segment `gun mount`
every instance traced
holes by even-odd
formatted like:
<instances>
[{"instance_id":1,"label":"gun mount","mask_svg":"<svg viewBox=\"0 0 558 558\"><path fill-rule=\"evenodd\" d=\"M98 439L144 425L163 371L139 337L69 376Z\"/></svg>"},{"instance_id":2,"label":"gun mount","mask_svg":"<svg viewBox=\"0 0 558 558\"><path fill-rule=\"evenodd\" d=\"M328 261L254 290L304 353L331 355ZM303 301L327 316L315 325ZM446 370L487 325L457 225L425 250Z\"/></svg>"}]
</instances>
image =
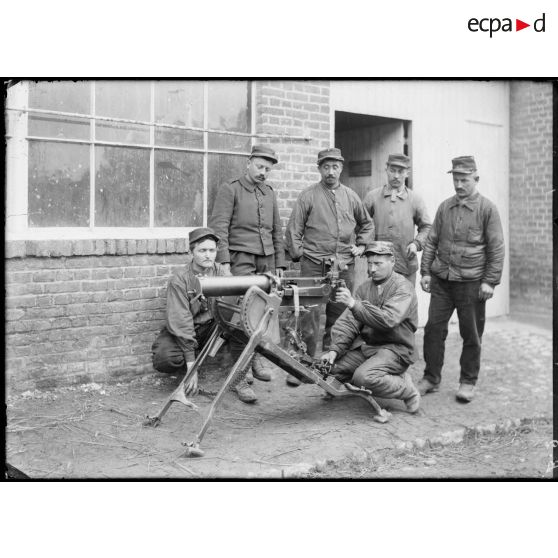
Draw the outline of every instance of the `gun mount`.
<instances>
[{"instance_id":1,"label":"gun mount","mask_svg":"<svg viewBox=\"0 0 558 558\"><path fill-rule=\"evenodd\" d=\"M390 415L378 405L370 391L340 382L331 373L331 366L309 356L298 327L299 314L309 307L326 301L332 290L340 285L337 266L332 264L329 271L322 277L303 277L281 278L268 274L259 275L200 278L196 296L211 297L213 313L216 324L208 342L201 350L192 366L156 416L145 419L144 426L157 426L173 402L178 401L191 408L198 408L185 397L184 387L194 375L208 355L214 356L226 337L233 337L246 345L225 379L213 401L196 439L182 444L187 446L186 457L199 457L203 455L200 444L209 426L217 406L229 388L250 362L254 352L261 354L273 363L304 383L316 384L332 397L358 396L365 399L372 407L374 414L373 419L382 423L387 422ZM294 326L285 328L287 348L280 346L278 317L281 312L294 313Z\"/></svg>"}]
</instances>

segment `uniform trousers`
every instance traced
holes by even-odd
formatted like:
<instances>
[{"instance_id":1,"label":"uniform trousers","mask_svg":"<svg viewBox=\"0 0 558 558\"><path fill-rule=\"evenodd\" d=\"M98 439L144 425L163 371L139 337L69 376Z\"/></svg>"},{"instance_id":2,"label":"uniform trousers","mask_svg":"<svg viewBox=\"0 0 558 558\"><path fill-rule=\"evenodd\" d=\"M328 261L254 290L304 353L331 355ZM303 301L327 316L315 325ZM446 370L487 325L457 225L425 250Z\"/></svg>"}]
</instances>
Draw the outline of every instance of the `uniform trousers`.
<instances>
[{"instance_id":1,"label":"uniform trousers","mask_svg":"<svg viewBox=\"0 0 558 558\"><path fill-rule=\"evenodd\" d=\"M405 373L409 365L402 360L394 351L381 347L374 347L363 344L358 348L349 351L336 362L333 371L334 375L341 381L350 383L356 386L368 389L376 396L384 398L405 399L413 395L413 390L405 378Z\"/></svg>"},{"instance_id":2,"label":"uniform trousers","mask_svg":"<svg viewBox=\"0 0 558 558\"><path fill-rule=\"evenodd\" d=\"M170 333L166 328L162 329L152 346L152 357L153 367L160 372L172 374L186 374L186 362L183 350L180 347L175 336ZM209 322L195 326L195 332L198 345L197 354L209 339L214 320L210 320Z\"/></svg>"},{"instance_id":3,"label":"uniform trousers","mask_svg":"<svg viewBox=\"0 0 558 558\"><path fill-rule=\"evenodd\" d=\"M447 337L449 320L454 310L457 310L460 334L463 340L463 345L460 360L460 383L476 385L480 369L481 345L485 322L485 301L480 302L479 297L480 280L466 282L445 280L431 275L431 294L428 319L425 327L423 348L425 363L424 377L434 384L440 384L445 350L445 341Z\"/></svg>"}]
</instances>

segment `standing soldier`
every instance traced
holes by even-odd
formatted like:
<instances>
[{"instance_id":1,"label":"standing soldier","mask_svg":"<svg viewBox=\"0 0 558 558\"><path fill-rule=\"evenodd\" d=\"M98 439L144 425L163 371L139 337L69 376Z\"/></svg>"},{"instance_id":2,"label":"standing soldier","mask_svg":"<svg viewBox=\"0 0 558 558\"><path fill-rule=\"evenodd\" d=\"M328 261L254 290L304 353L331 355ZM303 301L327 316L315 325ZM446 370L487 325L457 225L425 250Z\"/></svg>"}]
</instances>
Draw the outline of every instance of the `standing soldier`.
<instances>
[{"instance_id":1,"label":"standing soldier","mask_svg":"<svg viewBox=\"0 0 558 558\"><path fill-rule=\"evenodd\" d=\"M230 270L233 275L245 275L268 272L273 272L282 277L285 266L283 236L276 195L266 180L273 166L278 160L274 150L266 145L254 145L248 160L245 175L223 186L218 193L209 223L220 238L216 260ZM252 383L252 376L247 369L245 374L241 374L237 383L232 388L242 402L251 403L257 400L256 394L248 382ZM263 365L261 355L255 355L251 363L253 376L260 381L271 381L271 374ZM231 340L231 351L234 358L238 358L243 348L242 344Z\"/></svg>"},{"instance_id":2,"label":"standing soldier","mask_svg":"<svg viewBox=\"0 0 558 558\"><path fill-rule=\"evenodd\" d=\"M301 276L318 276L322 274L322 260L333 257L343 269L339 278L344 279L349 290L353 291L354 279L354 258L363 254L367 242L372 238L373 223L358 195L351 189L340 183L340 176L343 169L343 158L340 150L335 147L319 151L317 163L321 177L320 181L301 192L292 211L286 232L286 246L294 262L301 260ZM311 310L308 316L304 319L303 338L306 343L309 355L315 356L318 342L320 307ZM326 308L326 321L323 339L323 349L328 351L331 339L330 329L344 310L344 305L336 302L328 302ZM299 385L299 381L289 375L286 382L292 385Z\"/></svg>"},{"instance_id":3,"label":"standing soldier","mask_svg":"<svg viewBox=\"0 0 558 558\"><path fill-rule=\"evenodd\" d=\"M460 361L460 385L456 395L457 400L466 403L472 401L480 367L481 344L485 321L485 302L493 296L495 286L500 283L503 267L505 250L500 216L495 204L476 191L479 177L475 160L472 156L463 156L452 159L453 182L456 194L443 202L438 208L432 228L427 239L421 263L421 285L424 291L431 293L428 321L425 328L424 345L425 370L423 379L418 383L421 394L438 391L444 358L444 348L450 316L457 309L460 333L463 340L463 346Z\"/></svg>"},{"instance_id":4,"label":"standing soldier","mask_svg":"<svg viewBox=\"0 0 558 558\"><path fill-rule=\"evenodd\" d=\"M403 154L389 154L386 166L387 184L380 188L374 189L367 194L364 199L364 205L373 219L375 227L375 239L388 241L392 243L395 253L395 271L409 279L415 286L418 267L417 251L422 250L431 226L431 222L424 202L421 196L406 187L405 180L409 174L410 158ZM415 237L415 225L418 231Z\"/></svg>"}]
</instances>

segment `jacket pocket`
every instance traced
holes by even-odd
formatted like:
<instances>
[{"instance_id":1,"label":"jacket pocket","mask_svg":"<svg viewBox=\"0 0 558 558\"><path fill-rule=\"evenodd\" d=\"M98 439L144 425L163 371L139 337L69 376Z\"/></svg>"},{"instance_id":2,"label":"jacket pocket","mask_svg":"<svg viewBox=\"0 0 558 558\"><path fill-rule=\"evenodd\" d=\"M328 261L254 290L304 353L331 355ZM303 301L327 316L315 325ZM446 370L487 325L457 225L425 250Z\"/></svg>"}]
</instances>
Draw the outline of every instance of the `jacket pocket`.
<instances>
[{"instance_id":1,"label":"jacket pocket","mask_svg":"<svg viewBox=\"0 0 558 558\"><path fill-rule=\"evenodd\" d=\"M483 275L485 264L485 256L481 252L476 254L463 254L460 267L461 277L466 280L473 280L478 279Z\"/></svg>"},{"instance_id":2,"label":"jacket pocket","mask_svg":"<svg viewBox=\"0 0 558 558\"><path fill-rule=\"evenodd\" d=\"M472 227L468 229L467 238L467 242L473 244L481 244L483 235L481 228L477 228Z\"/></svg>"}]
</instances>

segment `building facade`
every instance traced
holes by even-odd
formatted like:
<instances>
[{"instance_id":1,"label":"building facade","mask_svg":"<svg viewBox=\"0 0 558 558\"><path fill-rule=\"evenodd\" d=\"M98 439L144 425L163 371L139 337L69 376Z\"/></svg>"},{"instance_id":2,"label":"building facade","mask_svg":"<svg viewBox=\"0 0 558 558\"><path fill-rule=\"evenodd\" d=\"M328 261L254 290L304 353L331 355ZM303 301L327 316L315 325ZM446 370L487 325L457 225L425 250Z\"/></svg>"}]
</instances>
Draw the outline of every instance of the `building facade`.
<instances>
[{"instance_id":1,"label":"building facade","mask_svg":"<svg viewBox=\"0 0 558 558\"><path fill-rule=\"evenodd\" d=\"M533 211L544 221L550 214L551 170L552 87L547 83L378 81L267 81L20 82L9 87L6 102L6 376L8 389L18 390L121 378L152 372L150 346L163 323L166 286L170 273L187 259L187 232L206 223L220 185L242 173L252 143L272 143L280 159L269 180L277 191L284 224L300 191L320 178L315 164L318 151L335 143L347 158L342 181L362 195L383 183L386 154L404 150L414 162L409 184L423 195L433 216L438 203L452 194L452 180L447 174L452 156L475 154L481 175L480 190L497 203L502 215L508 253L503 281L489 307L490 315L508 314L511 300L550 296L551 263L539 265L538 290L518 271L529 244L524 240L536 231L538 248L550 246L550 220L542 227L525 212ZM422 323L429 299L419 292ZM521 234L508 223L522 222Z\"/></svg>"}]
</instances>

